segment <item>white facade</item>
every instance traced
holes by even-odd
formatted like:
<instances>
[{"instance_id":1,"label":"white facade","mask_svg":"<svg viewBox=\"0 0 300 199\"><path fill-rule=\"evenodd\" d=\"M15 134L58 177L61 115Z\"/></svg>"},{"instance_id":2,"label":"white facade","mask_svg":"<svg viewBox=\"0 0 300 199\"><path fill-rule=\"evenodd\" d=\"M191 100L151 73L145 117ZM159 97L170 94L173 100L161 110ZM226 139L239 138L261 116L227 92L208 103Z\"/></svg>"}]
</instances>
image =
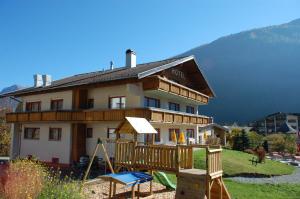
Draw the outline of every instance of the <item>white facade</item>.
<instances>
[{"instance_id":1,"label":"white facade","mask_svg":"<svg viewBox=\"0 0 300 199\"><path fill-rule=\"evenodd\" d=\"M19 146L14 146L13 151L18 151L15 147L19 147L19 152L21 157L26 157L30 155L37 157L40 161L51 162L53 158L59 158L59 163L64 164L71 164L71 158L72 132L71 123L55 122L48 123L34 123L22 124L22 131L20 137L20 142ZM180 104L180 112L186 112L186 106L193 106L197 115L199 102L194 101L178 96L158 91L156 92L145 92L143 89L142 83L132 83L113 86L90 88L88 91L87 99L94 99L94 105L93 109L109 109L109 99L112 97L117 97L124 96L126 99L126 103L125 108L139 108L144 107L144 101L145 97L155 98L160 100L160 108L169 110L169 102ZM66 91L32 95L23 97L23 111L26 111L26 102L41 102L41 111L46 111L50 110L51 104L51 100L63 99L63 110L72 110L72 91L70 90ZM107 139L108 129L118 128L119 122L114 122L106 121L108 122L87 123L87 128L93 128L93 134L91 138L86 138L86 151L87 155L92 155L98 138ZM186 133L187 129L193 129L194 131L196 142L199 142L198 129L198 125L179 125L164 123L152 123L153 127L159 129L160 133L160 141L156 144L175 144L169 140L169 129L178 129L182 132ZM24 136L24 128L40 128L40 135L39 139L26 139ZM55 141L49 141L49 128L61 128L62 130L61 140ZM114 147L112 143L107 148L109 155L113 156ZM144 142L144 136L140 134L138 138L140 142ZM102 151L99 151L96 156L103 157ZM13 134L16 138L16 133Z\"/></svg>"},{"instance_id":2,"label":"white facade","mask_svg":"<svg viewBox=\"0 0 300 199\"><path fill-rule=\"evenodd\" d=\"M23 124L22 127L21 139L20 150L20 157L24 157L33 156L42 161L51 162L53 158L59 158L59 162L63 164L70 164L71 136L71 123L37 123L35 124ZM26 139L24 135L24 128L40 128L39 139ZM62 128L61 136L61 140L57 141L49 141L49 128Z\"/></svg>"}]
</instances>

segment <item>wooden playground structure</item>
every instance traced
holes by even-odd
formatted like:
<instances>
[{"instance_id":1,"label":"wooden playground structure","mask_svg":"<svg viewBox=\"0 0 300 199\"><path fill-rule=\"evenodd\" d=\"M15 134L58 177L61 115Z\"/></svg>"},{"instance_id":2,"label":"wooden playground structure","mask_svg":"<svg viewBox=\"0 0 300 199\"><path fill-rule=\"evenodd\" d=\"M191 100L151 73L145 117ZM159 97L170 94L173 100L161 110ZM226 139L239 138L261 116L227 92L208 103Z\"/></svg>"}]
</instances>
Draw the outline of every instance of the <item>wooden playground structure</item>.
<instances>
[{"instance_id":1,"label":"wooden playground structure","mask_svg":"<svg viewBox=\"0 0 300 199\"><path fill-rule=\"evenodd\" d=\"M219 145L214 146L202 145L176 145L172 146L164 145L154 145L154 134L152 134L152 141L149 143L138 143L138 134L143 133L139 127L135 127L129 120L124 120L116 130L114 170L117 174L121 169L125 169L129 171L148 171L152 176L154 171L164 171L176 174L177 178L176 198L185 198L230 199L230 195L226 188L222 178L223 173L221 157L222 149ZM204 170L193 168L193 151L198 148L206 149L206 169ZM130 134L133 139L121 139L121 134ZM150 183L150 194L152 194L152 180Z\"/></svg>"}]
</instances>

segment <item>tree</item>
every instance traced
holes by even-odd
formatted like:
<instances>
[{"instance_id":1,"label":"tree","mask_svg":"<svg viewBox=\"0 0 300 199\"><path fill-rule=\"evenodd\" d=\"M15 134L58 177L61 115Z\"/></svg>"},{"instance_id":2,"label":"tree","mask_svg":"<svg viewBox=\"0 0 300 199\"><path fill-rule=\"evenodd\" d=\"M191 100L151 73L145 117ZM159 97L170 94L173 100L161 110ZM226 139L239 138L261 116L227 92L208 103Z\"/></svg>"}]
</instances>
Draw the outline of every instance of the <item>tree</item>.
<instances>
[{"instance_id":1,"label":"tree","mask_svg":"<svg viewBox=\"0 0 300 199\"><path fill-rule=\"evenodd\" d=\"M249 148L250 144L249 146L249 139L246 132L244 131L246 130L242 130L241 133L238 134L233 137L233 147L232 145L233 150L236 150L243 151Z\"/></svg>"},{"instance_id":2,"label":"tree","mask_svg":"<svg viewBox=\"0 0 300 199\"><path fill-rule=\"evenodd\" d=\"M254 131L251 131L247 133L249 140L249 144L252 149L257 147L258 145L259 147L262 143L263 141L263 137L264 136L260 135Z\"/></svg>"},{"instance_id":3,"label":"tree","mask_svg":"<svg viewBox=\"0 0 300 199\"><path fill-rule=\"evenodd\" d=\"M296 140L296 136L292 135L286 135L284 136L285 142L285 151L291 154L294 154L295 153L297 149Z\"/></svg>"},{"instance_id":4,"label":"tree","mask_svg":"<svg viewBox=\"0 0 300 199\"><path fill-rule=\"evenodd\" d=\"M269 146L269 150L274 151L280 152L284 152L285 148L285 140L283 135L281 134L270 134L272 135L268 135L266 138L268 142L270 147Z\"/></svg>"},{"instance_id":5,"label":"tree","mask_svg":"<svg viewBox=\"0 0 300 199\"><path fill-rule=\"evenodd\" d=\"M7 156L9 155L10 141L10 130L9 126L5 123L5 120L1 119L0 120L0 156Z\"/></svg>"},{"instance_id":6,"label":"tree","mask_svg":"<svg viewBox=\"0 0 300 199\"><path fill-rule=\"evenodd\" d=\"M267 140L264 140L263 144L262 145L265 151L268 152L269 152L269 145Z\"/></svg>"}]
</instances>

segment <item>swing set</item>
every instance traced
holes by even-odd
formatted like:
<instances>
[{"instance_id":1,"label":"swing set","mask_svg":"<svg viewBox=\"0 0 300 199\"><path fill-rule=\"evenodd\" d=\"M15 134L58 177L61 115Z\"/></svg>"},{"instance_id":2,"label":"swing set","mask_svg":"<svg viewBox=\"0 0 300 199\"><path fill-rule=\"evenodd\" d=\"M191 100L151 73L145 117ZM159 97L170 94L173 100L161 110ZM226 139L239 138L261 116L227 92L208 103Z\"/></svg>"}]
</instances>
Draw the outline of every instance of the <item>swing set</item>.
<instances>
[{"instance_id":1,"label":"swing set","mask_svg":"<svg viewBox=\"0 0 300 199\"><path fill-rule=\"evenodd\" d=\"M199 198L216 199L214 198L231 199L230 195L226 188L222 178L223 171L222 168L221 156L222 150L220 146L197 145L199 144L170 146L164 145L154 145L154 134L157 132L147 120L143 118L126 117L124 121L120 124L116 130L114 169L111 164L105 148L102 141L99 140L94 152L91 163L100 145L104 153L105 158L112 173L99 177L110 182L109 197L114 196L116 192L116 184L119 183L128 186L132 186L132 197L134 198L134 192L135 185L138 185L138 193L139 191L139 184L150 181L150 195L152 195L152 177L154 171L164 171L176 174L177 180L176 198ZM206 170L193 169L193 152L195 148L201 148L206 149ZM138 134L152 134L152 139L151 143L138 143ZM134 138L130 140L121 139L121 134L131 135ZM90 163L83 180L85 181L89 172L91 164ZM127 169L127 173L121 172L119 176L117 175L121 169ZM142 178L136 177L142 174L146 174ZM149 173L142 173L136 171L146 171ZM128 178L125 179L121 176L127 176Z\"/></svg>"}]
</instances>

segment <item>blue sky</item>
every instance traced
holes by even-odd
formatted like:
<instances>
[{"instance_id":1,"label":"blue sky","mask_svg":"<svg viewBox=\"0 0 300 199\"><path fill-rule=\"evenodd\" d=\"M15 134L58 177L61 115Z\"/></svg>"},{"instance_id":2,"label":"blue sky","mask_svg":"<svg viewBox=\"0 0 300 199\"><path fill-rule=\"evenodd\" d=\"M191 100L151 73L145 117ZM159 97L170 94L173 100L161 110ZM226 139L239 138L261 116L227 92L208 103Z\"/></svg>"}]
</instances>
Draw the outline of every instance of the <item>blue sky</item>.
<instances>
[{"instance_id":1,"label":"blue sky","mask_svg":"<svg viewBox=\"0 0 300 199\"><path fill-rule=\"evenodd\" d=\"M15 84L29 86L33 84L33 74L37 73L44 74L51 74L56 79L75 74L100 70L109 66L109 62L113 60L116 66L123 66L125 61L125 49L130 48L136 51L138 63L153 61L170 57L188 50L202 44L208 43L222 36L254 28L284 23L300 17L300 1L294 0L218 0L209 0L205 1L197 0L190 1L162 0L141 1L119 0L100 1L84 0L0 0L0 89Z\"/></svg>"}]
</instances>

